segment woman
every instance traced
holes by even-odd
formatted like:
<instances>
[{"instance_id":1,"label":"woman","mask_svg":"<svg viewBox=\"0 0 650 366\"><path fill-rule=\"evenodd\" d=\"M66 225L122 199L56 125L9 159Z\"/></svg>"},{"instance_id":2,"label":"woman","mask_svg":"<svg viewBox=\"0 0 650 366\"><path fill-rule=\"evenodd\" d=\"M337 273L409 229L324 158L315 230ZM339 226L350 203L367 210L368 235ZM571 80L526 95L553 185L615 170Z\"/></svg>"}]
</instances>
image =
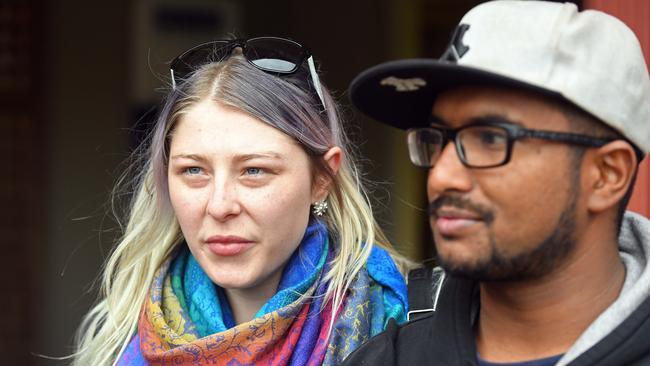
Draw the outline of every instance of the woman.
<instances>
[{"instance_id":1,"label":"woman","mask_svg":"<svg viewBox=\"0 0 650 366\"><path fill-rule=\"evenodd\" d=\"M173 88L156 123L136 188L124 234L107 263L100 302L88 313L81 327L75 365L194 364L245 364L302 365L337 364L363 341L383 330L389 319L404 322L407 304L405 283L393 261L404 271L407 261L394 252L374 220L345 140L333 99L319 81L309 50L292 41L271 36L241 41L216 41L194 47L171 63Z\"/></svg>"}]
</instances>

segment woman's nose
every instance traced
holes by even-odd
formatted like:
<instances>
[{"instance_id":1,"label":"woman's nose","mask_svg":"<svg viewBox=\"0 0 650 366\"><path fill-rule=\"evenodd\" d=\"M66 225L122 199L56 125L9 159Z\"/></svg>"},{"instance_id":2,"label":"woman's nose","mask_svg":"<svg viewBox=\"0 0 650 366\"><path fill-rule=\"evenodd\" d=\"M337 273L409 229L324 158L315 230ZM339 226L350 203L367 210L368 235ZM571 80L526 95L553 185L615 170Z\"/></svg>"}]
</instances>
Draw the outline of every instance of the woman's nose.
<instances>
[{"instance_id":1,"label":"woman's nose","mask_svg":"<svg viewBox=\"0 0 650 366\"><path fill-rule=\"evenodd\" d=\"M215 180L212 185L212 189L206 209L208 215L209 215L218 221L226 221L231 218L238 215L241 211L241 206L238 198L238 194L236 184L224 178L216 179Z\"/></svg>"}]
</instances>

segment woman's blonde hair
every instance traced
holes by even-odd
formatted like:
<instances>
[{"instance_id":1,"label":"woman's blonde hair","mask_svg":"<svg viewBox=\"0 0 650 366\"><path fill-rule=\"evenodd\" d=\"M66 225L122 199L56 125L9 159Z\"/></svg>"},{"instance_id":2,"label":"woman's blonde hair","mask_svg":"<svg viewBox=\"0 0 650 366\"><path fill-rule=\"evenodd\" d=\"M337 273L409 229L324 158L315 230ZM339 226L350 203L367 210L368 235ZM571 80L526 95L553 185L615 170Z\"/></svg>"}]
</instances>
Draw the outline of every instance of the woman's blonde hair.
<instances>
[{"instance_id":1,"label":"woman's blonde hair","mask_svg":"<svg viewBox=\"0 0 650 366\"><path fill-rule=\"evenodd\" d=\"M331 179L328 210L325 216L336 254L326 278L329 282L326 298L336 308L340 307L351 281L367 260L373 245L380 246L389 252L404 273L411 262L395 252L375 220L355 162L339 120L339 112L330 94L322 87L326 106L322 106L303 70L289 77L278 77L264 72L252 66L240 55L234 55L221 62L213 62L201 67L170 92L159 116L140 163L136 162L133 167L140 169L135 178L123 179L118 184L134 187L127 222L122 236L105 265L98 302L85 317L78 332L76 353L72 356L74 365L107 365L115 362L137 330L137 324L150 284L161 264L183 240L181 231L171 207L167 183L167 169L170 135L178 119L197 103L207 99L246 113L282 131L298 141L311 160L313 168L312 177L327 176ZM341 165L337 174L332 173L322 157L332 146L339 146L343 151Z\"/></svg>"}]
</instances>

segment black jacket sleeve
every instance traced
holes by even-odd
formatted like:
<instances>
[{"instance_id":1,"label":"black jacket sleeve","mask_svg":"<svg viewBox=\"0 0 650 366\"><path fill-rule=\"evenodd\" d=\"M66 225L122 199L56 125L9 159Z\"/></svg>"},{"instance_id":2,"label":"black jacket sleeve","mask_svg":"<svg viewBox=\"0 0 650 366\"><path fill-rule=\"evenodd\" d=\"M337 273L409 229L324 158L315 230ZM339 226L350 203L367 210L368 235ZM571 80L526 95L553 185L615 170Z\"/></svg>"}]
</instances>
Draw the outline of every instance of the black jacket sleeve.
<instances>
[{"instance_id":1,"label":"black jacket sleeve","mask_svg":"<svg viewBox=\"0 0 650 366\"><path fill-rule=\"evenodd\" d=\"M395 342L398 332L398 327L394 319L390 319L385 331L372 338L366 343L348 356L341 366L371 366L376 365L387 366L396 365L395 350Z\"/></svg>"}]
</instances>

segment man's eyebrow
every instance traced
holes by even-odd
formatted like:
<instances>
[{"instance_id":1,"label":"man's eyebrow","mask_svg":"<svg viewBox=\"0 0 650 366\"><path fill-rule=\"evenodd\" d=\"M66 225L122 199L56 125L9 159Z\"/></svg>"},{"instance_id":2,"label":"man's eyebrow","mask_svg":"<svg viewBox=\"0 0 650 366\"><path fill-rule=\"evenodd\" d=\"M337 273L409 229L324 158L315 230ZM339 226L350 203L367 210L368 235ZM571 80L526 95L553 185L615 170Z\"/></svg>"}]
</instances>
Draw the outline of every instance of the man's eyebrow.
<instances>
[{"instance_id":1,"label":"man's eyebrow","mask_svg":"<svg viewBox=\"0 0 650 366\"><path fill-rule=\"evenodd\" d=\"M486 124L497 123L504 124L523 125L519 122L511 119L503 115L493 113L489 114L481 115L470 118L466 121L464 121L463 125L480 124ZM450 126L444 119L440 117L435 115L431 115L429 119L429 124L437 125Z\"/></svg>"},{"instance_id":2,"label":"man's eyebrow","mask_svg":"<svg viewBox=\"0 0 650 366\"><path fill-rule=\"evenodd\" d=\"M444 119L436 115L430 115L428 122L431 126L431 124L442 125L447 125L447 124Z\"/></svg>"},{"instance_id":3,"label":"man's eyebrow","mask_svg":"<svg viewBox=\"0 0 650 366\"><path fill-rule=\"evenodd\" d=\"M509 124L522 126L519 122L511 119L506 116L498 114L488 114L474 117L470 119L468 124L479 124L492 123Z\"/></svg>"}]
</instances>

